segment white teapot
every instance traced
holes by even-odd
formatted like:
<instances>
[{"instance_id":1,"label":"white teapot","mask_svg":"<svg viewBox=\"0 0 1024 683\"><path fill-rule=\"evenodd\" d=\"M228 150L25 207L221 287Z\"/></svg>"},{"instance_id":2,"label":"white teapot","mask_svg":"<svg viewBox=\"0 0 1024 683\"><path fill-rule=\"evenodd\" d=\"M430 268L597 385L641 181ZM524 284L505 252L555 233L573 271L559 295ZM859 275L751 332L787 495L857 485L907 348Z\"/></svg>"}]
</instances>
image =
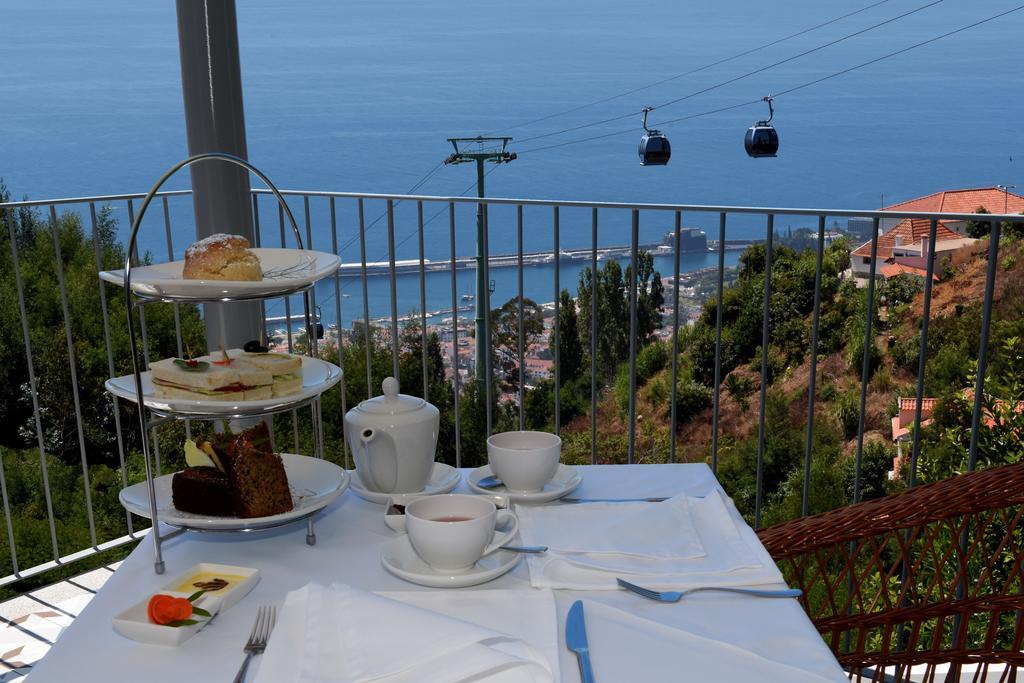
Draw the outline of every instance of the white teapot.
<instances>
[{"instance_id":1,"label":"white teapot","mask_svg":"<svg viewBox=\"0 0 1024 683\"><path fill-rule=\"evenodd\" d=\"M347 438L355 459L357 474L367 490L385 493L415 493L423 490L432 472L439 429L439 410L423 399L399 393L399 382L393 377L387 377L382 384L383 395L366 400L347 412L345 419Z\"/></svg>"}]
</instances>

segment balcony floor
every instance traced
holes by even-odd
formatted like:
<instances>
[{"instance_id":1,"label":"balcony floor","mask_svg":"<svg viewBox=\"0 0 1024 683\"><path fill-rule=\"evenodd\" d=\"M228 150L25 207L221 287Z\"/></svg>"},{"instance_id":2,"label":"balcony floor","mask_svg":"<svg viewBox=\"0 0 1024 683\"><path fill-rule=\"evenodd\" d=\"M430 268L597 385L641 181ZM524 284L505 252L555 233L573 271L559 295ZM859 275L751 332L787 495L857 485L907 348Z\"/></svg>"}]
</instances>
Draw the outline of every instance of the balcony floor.
<instances>
[{"instance_id":1,"label":"balcony floor","mask_svg":"<svg viewBox=\"0 0 1024 683\"><path fill-rule=\"evenodd\" d=\"M33 591L0 604L0 683L18 680L27 680L33 665L43 657L60 634L84 608L121 563L117 562Z\"/></svg>"}]
</instances>

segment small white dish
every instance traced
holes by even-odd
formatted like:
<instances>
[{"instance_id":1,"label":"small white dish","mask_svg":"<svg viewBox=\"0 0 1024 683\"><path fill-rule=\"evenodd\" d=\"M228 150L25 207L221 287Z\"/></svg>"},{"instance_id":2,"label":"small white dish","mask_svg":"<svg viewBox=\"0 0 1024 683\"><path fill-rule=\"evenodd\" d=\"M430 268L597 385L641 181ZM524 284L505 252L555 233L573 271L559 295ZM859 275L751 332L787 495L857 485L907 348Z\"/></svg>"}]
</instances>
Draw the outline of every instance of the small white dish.
<instances>
[{"instance_id":1,"label":"small white dish","mask_svg":"<svg viewBox=\"0 0 1024 683\"><path fill-rule=\"evenodd\" d=\"M394 539L383 548L381 558L382 564L386 570L397 577L418 585L437 588L459 588L477 585L491 581L511 571L521 559L521 554L509 551L499 550L488 556L483 557L468 571L453 574L434 569L416 554L407 535L403 535Z\"/></svg>"},{"instance_id":2,"label":"small white dish","mask_svg":"<svg viewBox=\"0 0 1024 683\"><path fill-rule=\"evenodd\" d=\"M533 493L522 493L507 491L503 486L494 488L483 488L476 483L483 478L494 475L490 465L486 465L473 470L468 474L467 483L470 489L476 493L506 495L513 503L544 503L556 500L567 495L576 489L582 482L582 477L576 468L560 463L553 479L546 484L543 490Z\"/></svg>"},{"instance_id":3,"label":"small white dish","mask_svg":"<svg viewBox=\"0 0 1024 683\"><path fill-rule=\"evenodd\" d=\"M460 475L457 469L444 463L435 462L429 479L423 491L406 494L394 494L371 491L363 485L356 470L351 470L351 487L354 492L367 501L383 505L387 505L393 496L402 495L418 497L448 493L456 487L460 480Z\"/></svg>"},{"instance_id":4,"label":"small white dish","mask_svg":"<svg viewBox=\"0 0 1024 683\"><path fill-rule=\"evenodd\" d=\"M197 624L177 627L156 624L149 621L148 614L148 605L152 596L148 596L113 618L113 626L116 631L127 638L143 643L168 647L179 646L197 633L216 615L222 606L219 600L204 594L192 604L211 612L211 618L200 617ZM192 593L162 590L156 593L186 598Z\"/></svg>"},{"instance_id":5,"label":"small white dish","mask_svg":"<svg viewBox=\"0 0 1024 683\"><path fill-rule=\"evenodd\" d=\"M279 295L284 291L294 291L335 273L340 265L340 258L335 254L320 251L285 248L253 248L249 249L259 257L263 273L263 279L259 281L189 280L182 278L184 261L176 261L132 268L131 288L137 295L156 298L165 297L207 299L214 299ZM104 281L123 286L124 280L124 270L101 271L99 277Z\"/></svg>"},{"instance_id":6,"label":"small white dish","mask_svg":"<svg viewBox=\"0 0 1024 683\"><path fill-rule=\"evenodd\" d=\"M412 494L394 494L390 496L389 501L386 505L384 518L385 524L391 530L402 534L406 533L404 507L417 498L426 495L422 493ZM488 493L483 496L495 504L496 508L500 510L509 509L510 501L508 495ZM395 506L402 506L402 510L398 510Z\"/></svg>"},{"instance_id":7,"label":"small white dish","mask_svg":"<svg viewBox=\"0 0 1024 683\"><path fill-rule=\"evenodd\" d=\"M207 563L198 563L177 575L155 593L187 598L203 588L192 585L195 580L208 581L222 577L228 583L222 588L205 592L193 604L211 613L211 618L198 618L199 623L189 626L172 627L151 623L148 617L148 605L152 595L133 605L113 619L113 626L116 631L130 639L145 643L173 647L178 646L200 631L213 616L231 607L248 594L260 579L260 572L256 568Z\"/></svg>"}]
</instances>

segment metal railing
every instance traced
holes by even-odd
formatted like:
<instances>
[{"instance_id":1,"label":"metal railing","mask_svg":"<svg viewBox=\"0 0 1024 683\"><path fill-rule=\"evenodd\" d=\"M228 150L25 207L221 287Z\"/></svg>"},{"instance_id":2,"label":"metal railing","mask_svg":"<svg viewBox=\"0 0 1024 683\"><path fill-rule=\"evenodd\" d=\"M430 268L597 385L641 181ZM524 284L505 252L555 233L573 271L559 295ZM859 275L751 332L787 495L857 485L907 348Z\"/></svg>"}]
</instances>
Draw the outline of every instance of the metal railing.
<instances>
[{"instance_id":1,"label":"metal railing","mask_svg":"<svg viewBox=\"0 0 1024 683\"><path fill-rule=\"evenodd\" d=\"M571 219L581 235L590 224L589 267L596 276L602 226L629 225L629 386L627 463L636 461L638 264L640 229L651 216L672 219L674 283L671 301L671 327L680 330L680 238L683 220L718 219L715 292L720 303L724 291L726 239L729 221L741 221L749 233L753 220L763 224L765 282L762 324L754 524L760 527L762 517L770 322L772 247L776 218L783 216L816 220L816 259L801 510L807 515L810 494L823 262L828 218L865 218L872 221L871 260L867 281L868 301L873 302L880 223L892 219L926 219L930 224L916 392L915 428L921 421L937 225L939 221L976 221L977 214L786 208L430 196L291 190L282 193L302 205L308 246L339 253L357 245L368 396L373 396L370 278L367 268L368 231L376 221L367 222L368 206L382 206L387 233L388 324L393 372L399 375L400 300L417 304L421 336L423 396L429 399L426 272L447 261L450 285L452 399L456 466L462 466L463 445L460 433L463 385L458 363L460 330L457 275L459 208L484 205L485 238L492 232L492 213L507 207L515 213L498 226L515 236L516 294L518 313L518 425L524 425L525 385L524 313L524 230L531 230L532 244L543 234L552 237L554 319L550 337L554 342L554 430L560 432L559 310L561 249L565 247L565 227ZM0 484L11 564L8 575L0 577L0 587L138 539L149 529L136 531L131 514L125 513L125 534L111 539L99 539L93 521L89 465L76 371L75 332L64 279L57 208L86 208L96 249L96 270L102 269L98 236L97 206L125 207L129 220L134 216L134 204L143 194L114 195L0 203L0 215L5 216L27 369L42 487L38 494L46 513L52 559L26 568L19 563L5 469L0 461ZM61 549L48 469L44 431L45 407L39 404L33 348L15 228L17 211L44 209L54 241L54 265L58 271L68 366L75 408L79 457L89 524L89 548ZM1012 215L986 214L991 227L968 466L977 462L977 434L982 414L982 396L1001 222L1020 219ZM398 295L396 212L399 205L415 206L414 231L418 282L418 300ZM598 463L597 418L600 391L596 351L601 336L597 281L594 276L590 306L590 461ZM866 306L853 502L860 499L873 308ZM722 306L716 306L710 465L718 467L722 377ZM256 245L285 244L284 217L279 206L276 236L272 221L261 220L260 205L268 190L252 191ZM669 462L676 461L679 334L672 335ZM159 192L163 210L163 235L168 260L175 256L172 202L189 196L189 191ZM124 321L109 316L109 295L98 278L107 366L112 375L117 365L110 330ZM121 485L128 485L126 442L117 398L111 398ZM344 344L341 273L335 274L328 290L338 327L339 354ZM447 234L428 241L427 228L432 220L447 214ZM912 486L920 452L920 430L914 428L910 468ZM550 221L526 223L524 213L544 206L551 210ZM341 422L347 408L345 378L340 384L341 413L323 418ZM178 354L183 352L178 304L173 305ZM493 396L494 372L486 373L485 396ZM438 255L447 241L445 257L428 259L425 253L428 243ZM150 357L144 318L142 322L144 355ZM492 430L491 401L487 401L486 430ZM491 338L490 316L484 316L484 336ZM154 428L155 460L159 471L159 443ZM483 291L486 311L492 310L489 290ZM290 301L284 298L285 318L291 320ZM298 430L293 419L294 447L299 448ZM190 233L179 236L179 245L192 241ZM347 444L342 446L346 465L350 462ZM288 348L296 342L288 326ZM425 209L437 209L427 220ZM484 261L486 283L489 259Z\"/></svg>"}]
</instances>

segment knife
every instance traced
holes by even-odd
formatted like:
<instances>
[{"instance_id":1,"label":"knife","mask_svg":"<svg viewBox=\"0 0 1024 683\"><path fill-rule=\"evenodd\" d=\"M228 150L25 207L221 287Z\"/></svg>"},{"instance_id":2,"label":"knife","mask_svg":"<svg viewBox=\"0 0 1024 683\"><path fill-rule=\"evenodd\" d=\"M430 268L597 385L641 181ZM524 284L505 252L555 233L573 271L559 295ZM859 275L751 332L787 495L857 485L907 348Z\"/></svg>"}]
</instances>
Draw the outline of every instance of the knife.
<instances>
[{"instance_id":1,"label":"knife","mask_svg":"<svg viewBox=\"0 0 1024 683\"><path fill-rule=\"evenodd\" d=\"M595 681L591 666L587 636L585 626L584 611L582 601L577 600L569 609L566 625L566 646L575 653L578 659L582 683L594 683Z\"/></svg>"},{"instance_id":2,"label":"knife","mask_svg":"<svg viewBox=\"0 0 1024 683\"><path fill-rule=\"evenodd\" d=\"M606 502L610 503L623 502L649 502L653 503L667 501L668 497L654 497L632 498L600 498L578 497L566 497L561 499L561 502L568 503L583 503Z\"/></svg>"}]
</instances>

